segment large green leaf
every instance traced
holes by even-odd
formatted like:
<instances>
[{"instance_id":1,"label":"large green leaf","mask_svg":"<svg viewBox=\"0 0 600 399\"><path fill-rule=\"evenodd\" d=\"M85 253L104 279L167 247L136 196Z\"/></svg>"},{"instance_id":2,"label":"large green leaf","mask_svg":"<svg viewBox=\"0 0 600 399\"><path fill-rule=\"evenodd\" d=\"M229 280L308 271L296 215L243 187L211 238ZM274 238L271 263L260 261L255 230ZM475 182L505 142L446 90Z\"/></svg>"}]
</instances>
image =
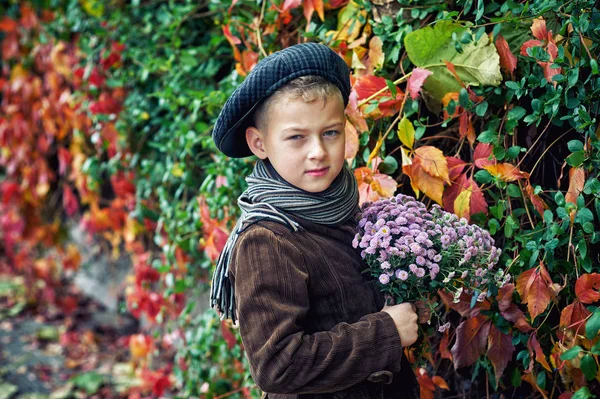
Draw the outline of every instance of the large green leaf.
<instances>
[{"instance_id":1,"label":"large green leaf","mask_svg":"<svg viewBox=\"0 0 600 399\"><path fill-rule=\"evenodd\" d=\"M487 85L498 86L503 78L500 72L499 56L494 45L489 40L488 35L483 35L479 41L462 45L462 53L458 52L452 42L452 34L456 33L457 38L462 36L469 28L450 21L440 21L433 27L423 28L410 33L405 38L405 47L410 60L416 66L430 70L433 74L428 78L424 85L424 89L439 102L447 92L460 92L461 86L445 65L445 61L451 62L455 67L457 73L463 82L472 86Z\"/></svg>"}]
</instances>

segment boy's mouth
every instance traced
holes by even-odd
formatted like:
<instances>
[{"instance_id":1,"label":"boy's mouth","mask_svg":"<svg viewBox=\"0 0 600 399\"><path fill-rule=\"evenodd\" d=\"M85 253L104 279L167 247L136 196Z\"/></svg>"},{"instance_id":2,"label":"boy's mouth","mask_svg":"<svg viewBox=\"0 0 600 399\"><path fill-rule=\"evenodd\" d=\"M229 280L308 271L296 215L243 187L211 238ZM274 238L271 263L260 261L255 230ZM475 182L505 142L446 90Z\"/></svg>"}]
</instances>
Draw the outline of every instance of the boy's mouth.
<instances>
[{"instance_id":1,"label":"boy's mouth","mask_svg":"<svg viewBox=\"0 0 600 399\"><path fill-rule=\"evenodd\" d=\"M329 167L326 167L322 168L310 170L309 170L305 173L308 174L312 176L321 176L325 174L328 171Z\"/></svg>"}]
</instances>

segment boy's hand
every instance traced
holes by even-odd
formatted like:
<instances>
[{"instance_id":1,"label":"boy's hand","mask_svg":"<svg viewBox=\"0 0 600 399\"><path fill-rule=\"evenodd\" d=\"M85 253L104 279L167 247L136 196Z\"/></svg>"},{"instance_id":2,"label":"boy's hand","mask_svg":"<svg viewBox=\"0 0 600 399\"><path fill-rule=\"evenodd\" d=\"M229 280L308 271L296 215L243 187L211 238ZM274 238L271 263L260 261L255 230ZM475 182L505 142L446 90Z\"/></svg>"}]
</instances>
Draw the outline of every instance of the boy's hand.
<instances>
[{"instance_id":1,"label":"boy's hand","mask_svg":"<svg viewBox=\"0 0 600 399\"><path fill-rule=\"evenodd\" d=\"M401 345L404 347L412 345L418 339L418 329L416 308L414 304L408 303L401 303L401 304L390 306L385 306L381 311L388 313L393 319L401 339Z\"/></svg>"}]
</instances>

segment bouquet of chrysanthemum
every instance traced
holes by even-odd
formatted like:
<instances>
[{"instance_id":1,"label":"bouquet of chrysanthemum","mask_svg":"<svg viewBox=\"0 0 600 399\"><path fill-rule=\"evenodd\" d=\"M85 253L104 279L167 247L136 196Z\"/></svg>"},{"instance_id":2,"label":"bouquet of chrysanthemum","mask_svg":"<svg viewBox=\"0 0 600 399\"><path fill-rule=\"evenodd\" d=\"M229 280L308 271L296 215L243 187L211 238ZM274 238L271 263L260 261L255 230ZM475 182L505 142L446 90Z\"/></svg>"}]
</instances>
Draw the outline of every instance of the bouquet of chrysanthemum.
<instances>
[{"instance_id":1,"label":"bouquet of chrysanthemum","mask_svg":"<svg viewBox=\"0 0 600 399\"><path fill-rule=\"evenodd\" d=\"M465 219L445 211L436 203L430 210L422 203L409 196L400 194L394 197L363 204L358 225L358 231L353 241L353 247L362 249L361 255L369 267L366 271L378 280L381 290L392 297L397 303L411 301L424 300L442 288L454 293L454 299L457 303L463 291L470 292L476 300L483 301L488 292L487 288L490 283L501 286L511 278L501 270L494 270L502 251L494 246L494 241L488 232L475 225L469 225Z\"/></svg>"}]
</instances>

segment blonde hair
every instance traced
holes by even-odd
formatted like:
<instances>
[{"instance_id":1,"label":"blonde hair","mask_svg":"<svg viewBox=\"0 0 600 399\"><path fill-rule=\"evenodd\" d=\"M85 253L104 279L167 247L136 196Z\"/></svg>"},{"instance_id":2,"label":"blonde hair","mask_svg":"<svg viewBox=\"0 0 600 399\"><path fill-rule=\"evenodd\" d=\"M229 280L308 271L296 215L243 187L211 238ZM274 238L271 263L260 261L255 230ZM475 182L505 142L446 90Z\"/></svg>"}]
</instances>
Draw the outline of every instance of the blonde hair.
<instances>
[{"instance_id":1,"label":"blonde hair","mask_svg":"<svg viewBox=\"0 0 600 399\"><path fill-rule=\"evenodd\" d=\"M322 100L325 105L331 97L336 97L343 102L342 93L338 87L323 77L315 75L306 75L294 79L278 89L260 104L255 111L253 117L254 124L257 129L266 133L267 129L270 105L288 94L294 99L302 98L304 102L308 103L319 100Z\"/></svg>"}]
</instances>

